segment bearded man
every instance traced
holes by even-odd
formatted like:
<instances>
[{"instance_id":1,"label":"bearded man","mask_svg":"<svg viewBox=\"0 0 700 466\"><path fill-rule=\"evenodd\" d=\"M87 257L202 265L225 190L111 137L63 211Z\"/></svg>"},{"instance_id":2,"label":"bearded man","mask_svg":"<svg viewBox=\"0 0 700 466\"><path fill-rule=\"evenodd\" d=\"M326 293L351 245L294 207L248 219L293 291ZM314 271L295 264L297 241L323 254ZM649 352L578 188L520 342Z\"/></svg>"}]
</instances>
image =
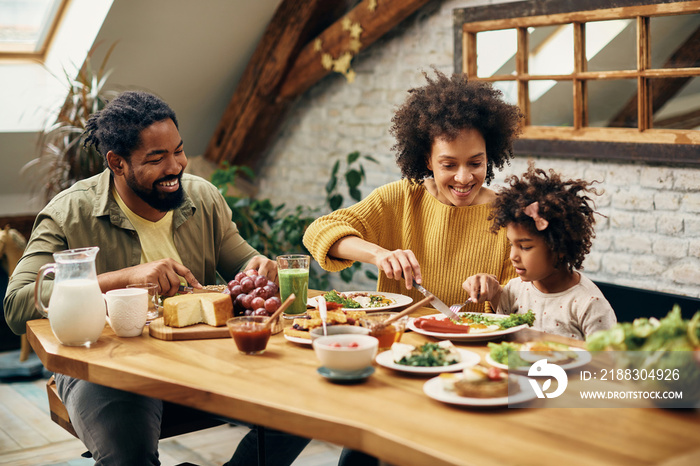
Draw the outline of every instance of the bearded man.
<instances>
[{"instance_id":1,"label":"bearded man","mask_svg":"<svg viewBox=\"0 0 700 466\"><path fill-rule=\"evenodd\" d=\"M63 250L97 246L101 249L96 258L98 281L103 293L133 283L157 282L161 296L173 296L182 284L201 288L201 283L214 284L218 275L229 281L240 271L254 269L271 280L277 280L276 263L261 255L239 235L230 209L217 189L205 179L184 173L187 161L175 113L165 102L152 94L129 91L121 94L89 119L85 133L85 146L92 145L103 155L107 168L103 173L81 181L59 194L38 214L28 245L10 280L4 303L6 321L15 334L25 333L26 321L43 317L34 307L34 283L42 266L53 261L52 254ZM75 429L98 465L158 465L158 442L164 405L162 401L56 374L57 388ZM267 464L290 464L307 444L308 440L265 428ZM257 430L253 429L240 443L229 464L256 464ZM53 283L47 279L41 292L44 303L50 298Z\"/></svg>"}]
</instances>

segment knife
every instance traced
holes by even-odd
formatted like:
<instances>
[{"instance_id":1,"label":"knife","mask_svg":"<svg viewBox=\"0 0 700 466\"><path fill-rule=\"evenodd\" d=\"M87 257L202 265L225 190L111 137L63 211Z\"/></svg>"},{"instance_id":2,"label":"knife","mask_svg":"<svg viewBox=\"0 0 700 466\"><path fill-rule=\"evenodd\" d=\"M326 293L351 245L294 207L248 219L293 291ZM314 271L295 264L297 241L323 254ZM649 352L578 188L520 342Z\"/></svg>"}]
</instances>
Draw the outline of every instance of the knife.
<instances>
[{"instance_id":1,"label":"knife","mask_svg":"<svg viewBox=\"0 0 700 466\"><path fill-rule=\"evenodd\" d=\"M425 296L434 298L431 303L432 306L452 320L459 320L459 315L453 311L442 301L436 297L422 286L418 284L414 279L413 281L413 287L415 288Z\"/></svg>"}]
</instances>

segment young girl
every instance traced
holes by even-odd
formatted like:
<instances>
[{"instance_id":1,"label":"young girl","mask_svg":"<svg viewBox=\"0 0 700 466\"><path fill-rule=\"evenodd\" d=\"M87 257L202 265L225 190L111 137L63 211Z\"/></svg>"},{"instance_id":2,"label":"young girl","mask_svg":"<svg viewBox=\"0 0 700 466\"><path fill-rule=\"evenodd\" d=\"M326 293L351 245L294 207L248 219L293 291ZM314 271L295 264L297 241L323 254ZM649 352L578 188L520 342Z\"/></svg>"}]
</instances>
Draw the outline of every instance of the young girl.
<instances>
[{"instance_id":1,"label":"young girl","mask_svg":"<svg viewBox=\"0 0 700 466\"><path fill-rule=\"evenodd\" d=\"M614 311L597 286L577 269L581 268L585 255L589 252L594 234L594 213L588 193L598 194L587 182L580 180L564 180L551 169L548 174L531 163L527 172L520 178L512 175L505 180L509 186L499 192L493 206L491 231L496 232L505 226L508 240L511 245L510 259L518 276L502 287L494 276L482 273L470 277L462 284L472 302L490 301L497 313L508 314L515 312L525 313L531 308L536 316L534 328L545 332L582 340L595 331L612 327L616 322Z\"/></svg>"}]
</instances>

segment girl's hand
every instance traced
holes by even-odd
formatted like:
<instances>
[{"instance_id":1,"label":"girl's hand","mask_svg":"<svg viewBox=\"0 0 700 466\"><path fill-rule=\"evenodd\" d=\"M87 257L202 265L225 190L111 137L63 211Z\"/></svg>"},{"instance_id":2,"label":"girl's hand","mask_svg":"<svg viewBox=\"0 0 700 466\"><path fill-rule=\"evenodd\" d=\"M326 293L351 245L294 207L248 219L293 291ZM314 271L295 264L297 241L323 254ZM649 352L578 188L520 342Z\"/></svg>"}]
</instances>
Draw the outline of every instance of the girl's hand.
<instances>
[{"instance_id":1,"label":"girl's hand","mask_svg":"<svg viewBox=\"0 0 700 466\"><path fill-rule=\"evenodd\" d=\"M489 301L496 306L501 295L502 289L496 276L489 274L477 274L468 278L463 282L462 287L468 294L471 302L480 302Z\"/></svg>"},{"instance_id":2,"label":"girl's hand","mask_svg":"<svg viewBox=\"0 0 700 466\"><path fill-rule=\"evenodd\" d=\"M411 289L413 285L413 280L420 284L422 280L421 275L420 266L413 252L409 250L398 249L393 251L383 250L376 254L375 264L379 270L385 273L388 278L398 280L404 280L406 289Z\"/></svg>"}]
</instances>

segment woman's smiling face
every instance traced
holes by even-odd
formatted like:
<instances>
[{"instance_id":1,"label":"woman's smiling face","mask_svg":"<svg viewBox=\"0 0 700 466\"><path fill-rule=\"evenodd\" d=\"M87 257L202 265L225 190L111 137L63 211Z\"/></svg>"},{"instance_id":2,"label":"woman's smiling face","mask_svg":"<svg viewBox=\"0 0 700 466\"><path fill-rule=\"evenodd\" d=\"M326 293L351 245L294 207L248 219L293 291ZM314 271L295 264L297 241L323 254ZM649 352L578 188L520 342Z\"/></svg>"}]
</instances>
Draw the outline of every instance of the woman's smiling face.
<instances>
[{"instance_id":1,"label":"woman's smiling face","mask_svg":"<svg viewBox=\"0 0 700 466\"><path fill-rule=\"evenodd\" d=\"M475 203L479 195L487 173L487 158L485 142L483 137L479 131L472 129L464 129L459 132L456 138L449 140L437 137L433 143L427 166L433 173L438 200L444 204L456 206L469 206Z\"/></svg>"}]
</instances>

